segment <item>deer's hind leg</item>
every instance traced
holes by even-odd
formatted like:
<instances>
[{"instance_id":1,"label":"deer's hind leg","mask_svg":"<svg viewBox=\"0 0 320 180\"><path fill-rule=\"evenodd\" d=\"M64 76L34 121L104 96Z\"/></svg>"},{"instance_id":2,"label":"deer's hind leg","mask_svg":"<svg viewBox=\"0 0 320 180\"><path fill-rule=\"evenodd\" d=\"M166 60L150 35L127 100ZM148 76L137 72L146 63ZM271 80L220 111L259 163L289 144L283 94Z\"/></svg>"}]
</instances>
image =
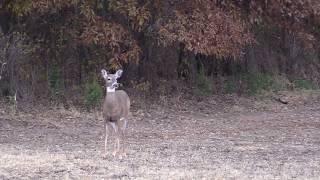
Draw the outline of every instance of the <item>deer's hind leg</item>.
<instances>
[{"instance_id":1,"label":"deer's hind leg","mask_svg":"<svg viewBox=\"0 0 320 180\"><path fill-rule=\"evenodd\" d=\"M123 155L125 158L126 154L126 134L127 122L127 118L121 118L119 124L119 134L121 139L122 145L120 157L121 159Z\"/></svg>"},{"instance_id":2,"label":"deer's hind leg","mask_svg":"<svg viewBox=\"0 0 320 180\"><path fill-rule=\"evenodd\" d=\"M104 125L105 131L105 135L104 150L104 157L105 159L108 154L107 148L108 144L108 139L111 133L110 129L110 125L108 121L105 121Z\"/></svg>"}]
</instances>

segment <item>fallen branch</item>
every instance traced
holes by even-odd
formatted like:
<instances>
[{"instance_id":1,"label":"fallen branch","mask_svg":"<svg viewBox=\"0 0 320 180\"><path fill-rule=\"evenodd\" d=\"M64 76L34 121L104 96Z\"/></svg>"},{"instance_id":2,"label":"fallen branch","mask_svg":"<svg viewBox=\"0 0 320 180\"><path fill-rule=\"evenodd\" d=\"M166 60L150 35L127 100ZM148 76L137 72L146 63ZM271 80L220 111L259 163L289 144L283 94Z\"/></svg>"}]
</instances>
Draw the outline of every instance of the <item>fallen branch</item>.
<instances>
[{"instance_id":1,"label":"fallen branch","mask_svg":"<svg viewBox=\"0 0 320 180\"><path fill-rule=\"evenodd\" d=\"M288 104L290 102L280 99L282 98L274 98L275 100L283 104Z\"/></svg>"}]
</instances>

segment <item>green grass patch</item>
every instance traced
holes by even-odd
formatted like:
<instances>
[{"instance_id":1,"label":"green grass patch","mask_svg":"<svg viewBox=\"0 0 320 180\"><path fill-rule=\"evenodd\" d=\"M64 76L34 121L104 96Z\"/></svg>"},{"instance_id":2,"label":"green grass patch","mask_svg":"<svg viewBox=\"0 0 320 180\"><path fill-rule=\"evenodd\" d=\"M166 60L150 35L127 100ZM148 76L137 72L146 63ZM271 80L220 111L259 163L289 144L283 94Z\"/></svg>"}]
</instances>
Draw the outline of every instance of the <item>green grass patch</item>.
<instances>
[{"instance_id":1,"label":"green grass patch","mask_svg":"<svg viewBox=\"0 0 320 180\"><path fill-rule=\"evenodd\" d=\"M311 81L310 80L302 79L297 79L293 81L293 82L295 89L302 89L306 90L317 89L316 85Z\"/></svg>"},{"instance_id":2,"label":"green grass patch","mask_svg":"<svg viewBox=\"0 0 320 180\"><path fill-rule=\"evenodd\" d=\"M48 77L49 89L50 89L51 97L55 99L56 98L62 93L62 89L63 81L59 70L55 65L54 67L50 69Z\"/></svg>"},{"instance_id":3,"label":"green grass patch","mask_svg":"<svg viewBox=\"0 0 320 180\"><path fill-rule=\"evenodd\" d=\"M196 87L194 91L195 95L202 96L207 96L211 94L212 92L212 84L209 78L202 72L198 73L200 74L197 74L195 81L196 81L195 83Z\"/></svg>"},{"instance_id":4,"label":"green grass patch","mask_svg":"<svg viewBox=\"0 0 320 180\"><path fill-rule=\"evenodd\" d=\"M282 76L273 76L269 74L259 73L241 73L243 74L239 74L236 76L231 76L226 79L224 83L224 92L227 93L243 92L243 93L251 95L256 95L266 91L278 91L283 90L288 88L289 81L286 77Z\"/></svg>"},{"instance_id":5,"label":"green grass patch","mask_svg":"<svg viewBox=\"0 0 320 180\"><path fill-rule=\"evenodd\" d=\"M258 73L256 74L248 74L244 77L246 82L247 82L248 89L248 93L251 95L259 94L260 93L263 91L268 91L272 89L274 81L273 80L272 76L265 74Z\"/></svg>"},{"instance_id":6,"label":"green grass patch","mask_svg":"<svg viewBox=\"0 0 320 180\"><path fill-rule=\"evenodd\" d=\"M94 107L99 104L103 96L103 91L101 87L97 82L96 80L91 81L93 82L86 83L85 88L85 103L88 108L90 108Z\"/></svg>"}]
</instances>

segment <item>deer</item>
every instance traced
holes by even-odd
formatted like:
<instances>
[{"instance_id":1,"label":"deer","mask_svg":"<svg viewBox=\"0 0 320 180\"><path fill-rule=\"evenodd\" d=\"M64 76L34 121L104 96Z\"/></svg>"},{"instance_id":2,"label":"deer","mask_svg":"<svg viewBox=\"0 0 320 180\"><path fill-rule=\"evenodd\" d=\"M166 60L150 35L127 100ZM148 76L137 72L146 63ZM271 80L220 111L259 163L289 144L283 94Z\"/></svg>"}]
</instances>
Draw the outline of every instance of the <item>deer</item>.
<instances>
[{"instance_id":1,"label":"deer","mask_svg":"<svg viewBox=\"0 0 320 180\"><path fill-rule=\"evenodd\" d=\"M119 87L119 83L117 81L121 76L124 70L121 69L117 70L115 74L109 74L106 70L102 69L101 72L106 84L106 93L104 101L102 108L102 116L104 121L105 133L104 149L104 153L103 157L106 158L108 153L107 152L108 138L113 129L115 136L115 141L114 150L112 154L114 156L119 155L120 160L124 156L126 156L125 149L125 129L126 131L128 117L130 113L130 100L128 94L123 90L115 90ZM122 141L122 149L120 146L120 141Z\"/></svg>"}]
</instances>

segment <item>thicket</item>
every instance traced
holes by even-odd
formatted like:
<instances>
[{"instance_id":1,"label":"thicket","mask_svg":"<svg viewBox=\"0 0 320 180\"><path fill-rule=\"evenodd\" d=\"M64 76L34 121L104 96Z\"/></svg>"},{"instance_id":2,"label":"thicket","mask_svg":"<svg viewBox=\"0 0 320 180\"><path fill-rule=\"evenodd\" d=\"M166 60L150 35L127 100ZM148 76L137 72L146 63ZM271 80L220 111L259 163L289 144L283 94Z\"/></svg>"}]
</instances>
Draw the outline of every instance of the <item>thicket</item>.
<instances>
[{"instance_id":1,"label":"thicket","mask_svg":"<svg viewBox=\"0 0 320 180\"><path fill-rule=\"evenodd\" d=\"M86 104L96 104L101 95L101 90L97 87L103 85L102 79L97 78L92 84L91 79L99 76L100 69L105 68L112 72L121 67L126 71L122 80L127 88L148 84L148 93L158 94L162 86L167 88L164 92L170 94L183 86L192 87L194 95L209 95L213 93L240 93L255 94L265 90L275 90L301 88L309 89L318 87L320 74L319 53L320 21L320 1L316 0L297 1L293 0L196 0L183 0L179 1L169 0L0 0L0 36L1 90L2 96L16 96L19 100L24 101L52 97L51 99L78 99L80 95ZM177 81L181 82L171 86L169 81Z\"/></svg>"}]
</instances>

